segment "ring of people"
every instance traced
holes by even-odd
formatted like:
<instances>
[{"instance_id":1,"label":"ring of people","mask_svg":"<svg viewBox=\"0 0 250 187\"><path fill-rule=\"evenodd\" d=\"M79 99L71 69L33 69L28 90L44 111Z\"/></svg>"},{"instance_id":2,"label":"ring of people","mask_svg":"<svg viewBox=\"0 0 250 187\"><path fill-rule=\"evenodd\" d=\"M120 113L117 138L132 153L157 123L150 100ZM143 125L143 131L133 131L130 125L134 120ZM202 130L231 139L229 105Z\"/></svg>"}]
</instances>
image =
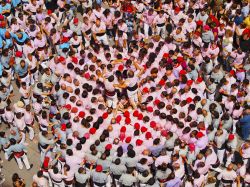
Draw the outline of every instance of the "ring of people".
<instances>
[{"instance_id":1,"label":"ring of people","mask_svg":"<svg viewBox=\"0 0 250 187\"><path fill-rule=\"evenodd\" d=\"M250 187L250 137L250 0L0 0L0 143L2 152L0 160L0 185L19 187L31 186L36 187L205 187ZM11 176L6 177L5 172L10 161L16 167L11 170ZM32 159L31 146L34 146L40 157ZM35 163L29 162L36 159Z\"/></svg>"}]
</instances>

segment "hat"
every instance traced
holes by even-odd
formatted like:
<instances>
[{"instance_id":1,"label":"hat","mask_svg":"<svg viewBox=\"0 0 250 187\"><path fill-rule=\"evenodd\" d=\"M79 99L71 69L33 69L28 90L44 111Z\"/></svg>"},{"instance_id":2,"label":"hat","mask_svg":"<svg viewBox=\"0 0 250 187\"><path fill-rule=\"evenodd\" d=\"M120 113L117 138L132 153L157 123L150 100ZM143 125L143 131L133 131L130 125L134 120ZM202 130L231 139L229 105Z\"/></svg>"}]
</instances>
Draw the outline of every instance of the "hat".
<instances>
[{"instance_id":1,"label":"hat","mask_svg":"<svg viewBox=\"0 0 250 187\"><path fill-rule=\"evenodd\" d=\"M138 120L142 120L143 118L143 114L142 113L138 114L138 118L137 116Z\"/></svg>"},{"instance_id":2,"label":"hat","mask_svg":"<svg viewBox=\"0 0 250 187\"><path fill-rule=\"evenodd\" d=\"M83 118L84 118L85 114L85 112L84 111L80 111L78 114L78 117Z\"/></svg>"},{"instance_id":3,"label":"hat","mask_svg":"<svg viewBox=\"0 0 250 187\"><path fill-rule=\"evenodd\" d=\"M167 130L162 130L161 132L161 136L166 137L167 135Z\"/></svg>"},{"instance_id":4,"label":"hat","mask_svg":"<svg viewBox=\"0 0 250 187\"><path fill-rule=\"evenodd\" d=\"M120 130L120 132L126 132L126 127L124 126L122 126Z\"/></svg>"},{"instance_id":5,"label":"hat","mask_svg":"<svg viewBox=\"0 0 250 187\"><path fill-rule=\"evenodd\" d=\"M161 79L158 84L162 86L166 85L165 84L165 80Z\"/></svg>"},{"instance_id":6,"label":"hat","mask_svg":"<svg viewBox=\"0 0 250 187\"><path fill-rule=\"evenodd\" d=\"M85 73L84 75L85 79L90 79L90 74L89 73Z\"/></svg>"},{"instance_id":7,"label":"hat","mask_svg":"<svg viewBox=\"0 0 250 187\"><path fill-rule=\"evenodd\" d=\"M4 19L4 17L1 13L0 15L0 21L3 21Z\"/></svg>"},{"instance_id":8,"label":"hat","mask_svg":"<svg viewBox=\"0 0 250 187\"><path fill-rule=\"evenodd\" d=\"M65 58L61 56L58 58L59 63L60 62L64 62L65 60Z\"/></svg>"},{"instance_id":9,"label":"hat","mask_svg":"<svg viewBox=\"0 0 250 187\"><path fill-rule=\"evenodd\" d=\"M123 115L125 115L123 116L127 118L130 117L130 112L129 111L125 111Z\"/></svg>"},{"instance_id":10,"label":"hat","mask_svg":"<svg viewBox=\"0 0 250 187\"><path fill-rule=\"evenodd\" d=\"M187 103L190 103L194 100L190 97L189 97L186 99Z\"/></svg>"},{"instance_id":11,"label":"hat","mask_svg":"<svg viewBox=\"0 0 250 187\"><path fill-rule=\"evenodd\" d=\"M140 130L140 124L139 123L135 123L134 125L134 129L139 130Z\"/></svg>"},{"instance_id":12,"label":"hat","mask_svg":"<svg viewBox=\"0 0 250 187\"><path fill-rule=\"evenodd\" d=\"M230 139L230 141L234 139L235 135L234 137L234 134L229 134L228 139L229 141Z\"/></svg>"},{"instance_id":13,"label":"hat","mask_svg":"<svg viewBox=\"0 0 250 187\"><path fill-rule=\"evenodd\" d=\"M194 151L195 149L195 145L192 143L189 144L189 149L190 151Z\"/></svg>"},{"instance_id":14,"label":"hat","mask_svg":"<svg viewBox=\"0 0 250 187\"><path fill-rule=\"evenodd\" d=\"M169 54L168 53L164 53L163 56L163 58L168 58L169 56Z\"/></svg>"},{"instance_id":15,"label":"hat","mask_svg":"<svg viewBox=\"0 0 250 187\"><path fill-rule=\"evenodd\" d=\"M184 58L182 56L178 56L180 57L177 57L177 62L181 63L184 62Z\"/></svg>"},{"instance_id":16,"label":"hat","mask_svg":"<svg viewBox=\"0 0 250 187\"><path fill-rule=\"evenodd\" d=\"M66 108L67 110L71 110L71 105L69 104L67 104L63 107Z\"/></svg>"},{"instance_id":17,"label":"hat","mask_svg":"<svg viewBox=\"0 0 250 187\"><path fill-rule=\"evenodd\" d=\"M52 14L52 10L50 8L47 12L48 15L51 15Z\"/></svg>"},{"instance_id":18,"label":"hat","mask_svg":"<svg viewBox=\"0 0 250 187\"><path fill-rule=\"evenodd\" d=\"M134 118L135 117L138 117L139 113L138 110L135 110L133 113Z\"/></svg>"},{"instance_id":19,"label":"hat","mask_svg":"<svg viewBox=\"0 0 250 187\"><path fill-rule=\"evenodd\" d=\"M136 145L138 146L142 145L143 141L139 139L136 140Z\"/></svg>"},{"instance_id":20,"label":"hat","mask_svg":"<svg viewBox=\"0 0 250 187\"><path fill-rule=\"evenodd\" d=\"M147 139L153 138L152 137L152 136L151 132L146 132L145 137Z\"/></svg>"},{"instance_id":21,"label":"hat","mask_svg":"<svg viewBox=\"0 0 250 187\"><path fill-rule=\"evenodd\" d=\"M111 150L112 148L112 144L108 144L105 146L105 150Z\"/></svg>"},{"instance_id":22,"label":"hat","mask_svg":"<svg viewBox=\"0 0 250 187\"><path fill-rule=\"evenodd\" d=\"M147 128L144 126L141 127L141 132L143 133L147 131Z\"/></svg>"},{"instance_id":23,"label":"hat","mask_svg":"<svg viewBox=\"0 0 250 187\"><path fill-rule=\"evenodd\" d=\"M88 139L90 138L90 134L89 133L85 133L84 136L87 140Z\"/></svg>"},{"instance_id":24,"label":"hat","mask_svg":"<svg viewBox=\"0 0 250 187\"><path fill-rule=\"evenodd\" d=\"M94 134L96 133L96 128L92 127L91 129L90 127L89 133L93 135Z\"/></svg>"},{"instance_id":25,"label":"hat","mask_svg":"<svg viewBox=\"0 0 250 187\"><path fill-rule=\"evenodd\" d=\"M185 75L186 73L186 71L184 70L182 70L178 73L181 75Z\"/></svg>"},{"instance_id":26,"label":"hat","mask_svg":"<svg viewBox=\"0 0 250 187\"><path fill-rule=\"evenodd\" d=\"M197 26L202 26L203 25L203 21L201 20L199 20L196 22Z\"/></svg>"},{"instance_id":27,"label":"hat","mask_svg":"<svg viewBox=\"0 0 250 187\"><path fill-rule=\"evenodd\" d=\"M108 115L109 115L108 112L106 112L102 114L102 118L105 119L107 119Z\"/></svg>"},{"instance_id":28,"label":"hat","mask_svg":"<svg viewBox=\"0 0 250 187\"><path fill-rule=\"evenodd\" d=\"M69 38L67 37L63 37L61 41L63 43L67 43L69 40Z\"/></svg>"},{"instance_id":29,"label":"hat","mask_svg":"<svg viewBox=\"0 0 250 187\"><path fill-rule=\"evenodd\" d=\"M78 59L75 57L73 57L71 58L73 63L77 64L78 63Z\"/></svg>"},{"instance_id":30,"label":"hat","mask_svg":"<svg viewBox=\"0 0 250 187\"><path fill-rule=\"evenodd\" d=\"M198 83L201 83L203 81L202 77L198 77L197 80Z\"/></svg>"},{"instance_id":31,"label":"hat","mask_svg":"<svg viewBox=\"0 0 250 187\"><path fill-rule=\"evenodd\" d=\"M24 107L24 103L22 101L18 101L17 103L17 107L22 108Z\"/></svg>"},{"instance_id":32,"label":"hat","mask_svg":"<svg viewBox=\"0 0 250 187\"><path fill-rule=\"evenodd\" d=\"M150 106L146 106L148 107L146 108L148 112L151 112L149 113L153 112L153 107Z\"/></svg>"},{"instance_id":33,"label":"hat","mask_svg":"<svg viewBox=\"0 0 250 187\"><path fill-rule=\"evenodd\" d=\"M119 137L122 142L125 138L125 133L123 132L121 133L120 133Z\"/></svg>"},{"instance_id":34,"label":"hat","mask_svg":"<svg viewBox=\"0 0 250 187\"><path fill-rule=\"evenodd\" d=\"M102 172L103 168L102 169L102 165L97 165L96 168L96 172Z\"/></svg>"},{"instance_id":35,"label":"hat","mask_svg":"<svg viewBox=\"0 0 250 187\"><path fill-rule=\"evenodd\" d=\"M71 109L72 114L73 113L77 113L78 112L78 108L74 107Z\"/></svg>"},{"instance_id":36,"label":"hat","mask_svg":"<svg viewBox=\"0 0 250 187\"><path fill-rule=\"evenodd\" d=\"M131 122L131 119L129 117L125 119L125 123L128 124L132 123Z\"/></svg>"},{"instance_id":37,"label":"hat","mask_svg":"<svg viewBox=\"0 0 250 187\"><path fill-rule=\"evenodd\" d=\"M188 80L186 84L189 86L191 86L193 84L193 80Z\"/></svg>"},{"instance_id":38,"label":"hat","mask_svg":"<svg viewBox=\"0 0 250 187\"><path fill-rule=\"evenodd\" d=\"M180 7L177 7L173 10L177 13L180 12L181 8L180 10Z\"/></svg>"},{"instance_id":39,"label":"hat","mask_svg":"<svg viewBox=\"0 0 250 187\"><path fill-rule=\"evenodd\" d=\"M195 34L193 35L200 36L200 32L197 31L193 33Z\"/></svg>"},{"instance_id":40,"label":"hat","mask_svg":"<svg viewBox=\"0 0 250 187\"><path fill-rule=\"evenodd\" d=\"M230 75L235 76L235 72L236 71L232 70L230 71Z\"/></svg>"},{"instance_id":41,"label":"hat","mask_svg":"<svg viewBox=\"0 0 250 187\"><path fill-rule=\"evenodd\" d=\"M126 138L125 141L126 143L130 143L132 139L130 136Z\"/></svg>"},{"instance_id":42,"label":"hat","mask_svg":"<svg viewBox=\"0 0 250 187\"><path fill-rule=\"evenodd\" d=\"M124 68L124 66L123 65L119 65L118 68L119 71L122 72Z\"/></svg>"},{"instance_id":43,"label":"hat","mask_svg":"<svg viewBox=\"0 0 250 187\"><path fill-rule=\"evenodd\" d=\"M196 136L197 138L201 138L205 135L201 132L198 132Z\"/></svg>"},{"instance_id":44,"label":"hat","mask_svg":"<svg viewBox=\"0 0 250 187\"><path fill-rule=\"evenodd\" d=\"M16 51L15 55L16 57L20 57L21 59L22 55L22 52L20 51Z\"/></svg>"},{"instance_id":45,"label":"hat","mask_svg":"<svg viewBox=\"0 0 250 187\"><path fill-rule=\"evenodd\" d=\"M142 90L143 93L149 93L149 88L148 87L144 87Z\"/></svg>"},{"instance_id":46,"label":"hat","mask_svg":"<svg viewBox=\"0 0 250 187\"><path fill-rule=\"evenodd\" d=\"M78 21L78 18L74 18L73 21L73 23L78 23L79 19Z\"/></svg>"},{"instance_id":47,"label":"hat","mask_svg":"<svg viewBox=\"0 0 250 187\"><path fill-rule=\"evenodd\" d=\"M150 123L150 127L153 128L157 127L156 126L156 122L155 121L151 121Z\"/></svg>"},{"instance_id":48,"label":"hat","mask_svg":"<svg viewBox=\"0 0 250 187\"><path fill-rule=\"evenodd\" d=\"M121 115L118 115L116 118L116 123L120 123L121 119L122 119Z\"/></svg>"},{"instance_id":49,"label":"hat","mask_svg":"<svg viewBox=\"0 0 250 187\"><path fill-rule=\"evenodd\" d=\"M66 131L66 124L62 123L64 124L61 124L61 129L62 131Z\"/></svg>"},{"instance_id":50,"label":"hat","mask_svg":"<svg viewBox=\"0 0 250 187\"><path fill-rule=\"evenodd\" d=\"M203 30L210 30L210 27L208 25L204 25Z\"/></svg>"},{"instance_id":51,"label":"hat","mask_svg":"<svg viewBox=\"0 0 250 187\"><path fill-rule=\"evenodd\" d=\"M157 98L154 102L155 105L158 105L160 102L159 98L158 100Z\"/></svg>"}]
</instances>

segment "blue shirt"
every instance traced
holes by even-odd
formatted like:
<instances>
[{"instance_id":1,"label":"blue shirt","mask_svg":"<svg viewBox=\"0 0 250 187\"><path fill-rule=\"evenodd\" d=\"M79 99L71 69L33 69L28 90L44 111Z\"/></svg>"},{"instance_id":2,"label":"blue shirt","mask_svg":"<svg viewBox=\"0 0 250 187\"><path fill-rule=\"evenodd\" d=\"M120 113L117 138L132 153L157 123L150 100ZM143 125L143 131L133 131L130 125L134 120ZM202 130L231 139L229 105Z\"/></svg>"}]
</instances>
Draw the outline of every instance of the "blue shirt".
<instances>
[{"instance_id":1,"label":"blue shirt","mask_svg":"<svg viewBox=\"0 0 250 187\"><path fill-rule=\"evenodd\" d=\"M69 48L70 46L70 44L68 43L64 43L59 46L60 49Z\"/></svg>"},{"instance_id":2,"label":"blue shirt","mask_svg":"<svg viewBox=\"0 0 250 187\"><path fill-rule=\"evenodd\" d=\"M14 8L18 6L16 5L19 5L21 2L21 0L11 0L12 5Z\"/></svg>"},{"instance_id":3,"label":"blue shirt","mask_svg":"<svg viewBox=\"0 0 250 187\"><path fill-rule=\"evenodd\" d=\"M28 70L28 65L29 64L25 63L25 66L22 68L20 64L16 65L15 68L15 72L20 76L22 76L26 74Z\"/></svg>"},{"instance_id":4,"label":"blue shirt","mask_svg":"<svg viewBox=\"0 0 250 187\"><path fill-rule=\"evenodd\" d=\"M29 36L24 32L19 32L22 34L22 38L17 38L19 37L15 34L13 34L13 38L17 41L21 43L25 42L28 38L29 40Z\"/></svg>"},{"instance_id":5,"label":"blue shirt","mask_svg":"<svg viewBox=\"0 0 250 187\"><path fill-rule=\"evenodd\" d=\"M13 42L11 37L10 39L6 39L5 42L4 50L5 49L7 49L13 46Z\"/></svg>"},{"instance_id":6,"label":"blue shirt","mask_svg":"<svg viewBox=\"0 0 250 187\"><path fill-rule=\"evenodd\" d=\"M250 114L243 116L242 120L241 118L240 121L241 125L250 125Z\"/></svg>"},{"instance_id":7,"label":"blue shirt","mask_svg":"<svg viewBox=\"0 0 250 187\"><path fill-rule=\"evenodd\" d=\"M0 5L0 12L2 15L2 12L7 10L11 10L11 5L8 3L7 2L5 6Z\"/></svg>"},{"instance_id":8,"label":"blue shirt","mask_svg":"<svg viewBox=\"0 0 250 187\"><path fill-rule=\"evenodd\" d=\"M0 28L0 35L2 39L5 39L6 28Z\"/></svg>"},{"instance_id":9,"label":"blue shirt","mask_svg":"<svg viewBox=\"0 0 250 187\"><path fill-rule=\"evenodd\" d=\"M3 46L3 40L0 36L0 48L4 47Z\"/></svg>"},{"instance_id":10,"label":"blue shirt","mask_svg":"<svg viewBox=\"0 0 250 187\"><path fill-rule=\"evenodd\" d=\"M234 21L236 25L240 25L244 20L243 16L236 16L234 20Z\"/></svg>"},{"instance_id":11,"label":"blue shirt","mask_svg":"<svg viewBox=\"0 0 250 187\"><path fill-rule=\"evenodd\" d=\"M21 151L27 152L27 151L26 147L22 144L14 144L16 145L11 145L7 150L6 152L9 157L13 152L23 152Z\"/></svg>"}]
</instances>

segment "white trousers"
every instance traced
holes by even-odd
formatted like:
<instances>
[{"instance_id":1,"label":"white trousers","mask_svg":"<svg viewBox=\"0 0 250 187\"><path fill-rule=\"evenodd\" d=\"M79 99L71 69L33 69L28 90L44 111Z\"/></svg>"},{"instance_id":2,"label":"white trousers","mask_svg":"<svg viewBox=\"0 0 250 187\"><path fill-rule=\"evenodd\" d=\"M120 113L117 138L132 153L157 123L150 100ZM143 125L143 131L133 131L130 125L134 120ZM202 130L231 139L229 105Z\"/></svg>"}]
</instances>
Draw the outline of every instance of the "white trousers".
<instances>
[{"instance_id":1,"label":"white trousers","mask_svg":"<svg viewBox=\"0 0 250 187\"><path fill-rule=\"evenodd\" d=\"M165 24L164 26L160 27L156 26L156 34L162 36L160 37L165 38L166 28Z\"/></svg>"},{"instance_id":2,"label":"white trousers","mask_svg":"<svg viewBox=\"0 0 250 187\"><path fill-rule=\"evenodd\" d=\"M128 98L129 96L130 101L137 103L138 101L138 90L136 89L135 91L131 91L127 90Z\"/></svg>"},{"instance_id":3,"label":"white trousers","mask_svg":"<svg viewBox=\"0 0 250 187\"><path fill-rule=\"evenodd\" d=\"M24 164L26 168L26 169L30 169L30 165L26 154L23 155L23 156L19 158L15 156L15 158L17 162L19 169L23 169L23 162Z\"/></svg>"},{"instance_id":4,"label":"white trousers","mask_svg":"<svg viewBox=\"0 0 250 187\"><path fill-rule=\"evenodd\" d=\"M149 33L148 35L150 26L146 23L144 23L144 32L145 38L148 38L149 37Z\"/></svg>"},{"instance_id":5,"label":"white trousers","mask_svg":"<svg viewBox=\"0 0 250 187\"><path fill-rule=\"evenodd\" d=\"M31 85L36 84L34 83L38 81L38 69L36 72L31 74L30 79L30 81Z\"/></svg>"},{"instance_id":6,"label":"white trousers","mask_svg":"<svg viewBox=\"0 0 250 187\"><path fill-rule=\"evenodd\" d=\"M34 131L33 127L27 125L27 127L29 130L29 139L32 140L33 140L34 136Z\"/></svg>"},{"instance_id":7,"label":"white trousers","mask_svg":"<svg viewBox=\"0 0 250 187\"><path fill-rule=\"evenodd\" d=\"M223 159L225 154L225 149L219 150L218 148L217 152L218 158L220 162L221 165L223 163Z\"/></svg>"},{"instance_id":8,"label":"white trousers","mask_svg":"<svg viewBox=\"0 0 250 187\"><path fill-rule=\"evenodd\" d=\"M108 38L107 40L107 35L105 34L102 36L96 36L96 38L99 42L104 44L105 45L109 45Z\"/></svg>"}]
</instances>

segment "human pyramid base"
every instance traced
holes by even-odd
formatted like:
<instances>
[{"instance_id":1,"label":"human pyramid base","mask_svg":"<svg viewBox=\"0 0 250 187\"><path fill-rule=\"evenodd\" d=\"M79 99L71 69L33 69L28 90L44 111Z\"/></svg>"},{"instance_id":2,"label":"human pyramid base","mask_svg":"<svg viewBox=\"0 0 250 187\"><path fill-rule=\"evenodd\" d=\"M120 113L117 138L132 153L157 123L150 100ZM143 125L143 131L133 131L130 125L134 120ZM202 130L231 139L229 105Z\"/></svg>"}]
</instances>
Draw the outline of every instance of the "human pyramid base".
<instances>
[{"instance_id":1,"label":"human pyramid base","mask_svg":"<svg viewBox=\"0 0 250 187\"><path fill-rule=\"evenodd\" d=\"M111 186L130 187L134 186L145 187L171 187L234 186L250 186L250 144L248 140L250 132L250 65L249 61L250 47L250 13L249 1L229 0L224 1L220 0L155 0L66 0L2 0L0 6L0 118L2 127L8 127L0 132L0 141L1 149L4 153L3 168L6 161L15 160L20 170L27 170L30 176L28 182L16 173L11 177L14 187L23 187L31 181L33 187L82 187L89 186L98 187ZM40 154L38 171L32 173L33 164L29 163L28 145L34 143L34 139L38 140L37 146ZM13 95L18 95L18 102L13 102ZM1 183L6 179L1 175Z\"/></svg>"}]
</instances>

